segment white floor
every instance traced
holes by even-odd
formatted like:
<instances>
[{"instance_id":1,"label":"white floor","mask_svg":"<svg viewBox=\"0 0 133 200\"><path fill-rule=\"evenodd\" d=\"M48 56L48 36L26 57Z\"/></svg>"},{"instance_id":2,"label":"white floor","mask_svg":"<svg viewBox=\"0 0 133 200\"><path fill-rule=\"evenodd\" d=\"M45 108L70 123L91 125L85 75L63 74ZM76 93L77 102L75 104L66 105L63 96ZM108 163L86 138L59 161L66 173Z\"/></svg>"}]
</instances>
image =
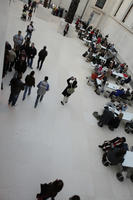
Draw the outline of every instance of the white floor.
<instances>
[{"instance_id":1,"label":"white floor","mask_svg":"<svg viewBox=\"0 0 133 200\"><path fill-rule=\"evenodd\" d=\"M0 98L0 125L1 129L0 136L0 200L31 200L35 199L36 193L40 192L40 183L53 181L57 178L61 178L64 182L64 188L57 196L56 200L66 199L75 194L80 195L82 200L132 200L133 191L132 189L133 185L130 180L126 180L122 183L118 182L115 176L115 169L104 167L101 162L102 153L97 146L106 139L110 139L117 136L126 136L128 144L132 145L133 135L127 135L122 127L118 128L115 132L111 132L105 127L101 129L97 126L95 118L92 115L93 111L101 109L107 100L102 97L95 94L93 88L86 86L86 77L89 73L89 65L84 60L81 55L86 49L82 42L76 37L76 33L73 33L73 38L64 37L56 31L61 20L50 15L48 10L41 7L33 18L36 30L33 34L32 40L39 51L46 44L49 54L41 72L36 71L37 57L34 61L34 67L36 75L36 85L45 75L49 75L50 90L46 95L42 103L38 106L36 110L33 108L36 96L36 88L33 88L31 96L22 103L22 93L15 108L9 108L7 104L10 91L9 82L13 73L8 74L4 82L4 89L1 93ZM20 20L22 7L22 3L16 2L11 5L8 29L8 39L13 45L12 36L20 29L25 34L27 23ZM69 103L63 107L60 103L62 97L61 92L66 86L66 79L73 75L77 77L78 81L78 87L70 99ZM27 73L31 72L28 68Z\"/></svg>"}]
</instances>

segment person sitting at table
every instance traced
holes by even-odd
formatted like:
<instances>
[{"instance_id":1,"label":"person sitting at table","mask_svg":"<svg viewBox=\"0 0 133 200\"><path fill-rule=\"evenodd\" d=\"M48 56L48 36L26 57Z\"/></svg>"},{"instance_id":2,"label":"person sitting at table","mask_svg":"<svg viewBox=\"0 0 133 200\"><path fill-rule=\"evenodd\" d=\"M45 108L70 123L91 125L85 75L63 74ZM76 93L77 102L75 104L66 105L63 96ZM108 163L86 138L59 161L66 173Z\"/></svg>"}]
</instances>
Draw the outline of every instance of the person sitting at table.
<instances>
[{"instance_id":1,"label":"person sitting at table","mask_svg":"<svg viewBox=\"0 0 133 200\"><path fill-rule=\"evenodd\" d=\"M115 149L110 149L108 152L103 154L102 161L103 165L107 167L107 166L112 165L118 165L119 163L123 163L124 159L124 156L126 152L126 150L117 148L113 148Z\"/></svg>"},{"instance_id":2,"label":"person sitting at table","mask_svg":"<svg viewBox=\"0 0 133 200\"><path fill-rule=\"evenodd\" d=\"M118 148L124 148L126 147L122 144L125 144L126 140L126 138L124 137L117 137L111 140L105 141L104 142L102 145L98 145L99 149L100 148L105 152L107 152L111 149L113 149L117 147Z\"/></svg>"},{"instance_id":3,"label":"person sitting at table","mask_svg":"<svg viewBox=\"0 0 133 200\"><path fill-rule=\"evenodd\" d=\"M114 115L114 118L111 119L108 124L108 128L112 131L117 128L118 128L123 117L123 113L121 113L117 116Z\"/></svg>"},{"instance_id":4,"label":"person sitting at table","mask_svg":"<svg viewBox=\"0 0 133 200\"><path fill-rule=\"evenodd\" d=\"M125 79L121 81L121 85L127 84L131 82L132 78L131 80L131 75L129 75L128 78Z\"/></svg>"},{"instance_id":5,"label":"person sitting at table","mask_svg":"<svg viewBox=\"0 0 133 200\"><path fill-rule=\"evenodd\" d=\"M118 89L112 92L111 92L110 96L111 98L114 94L115 97L122 97L125 93L124 89L122 88L123 89Z\"/></svg>"},{"instance_id":6,"label":"person sitting at table","mask_svg":"<svg viewBox=\"0 0 133 200\"><path fill-rule=\"evenodd\" d=\"M104 108L104 109L103 113L100 117L98 124L98 126L103 127L103 125L108 125L110 121L112 121L114 118L114 113L112 111L111 112L107 106Z\"/></svg>"}]
</instances>

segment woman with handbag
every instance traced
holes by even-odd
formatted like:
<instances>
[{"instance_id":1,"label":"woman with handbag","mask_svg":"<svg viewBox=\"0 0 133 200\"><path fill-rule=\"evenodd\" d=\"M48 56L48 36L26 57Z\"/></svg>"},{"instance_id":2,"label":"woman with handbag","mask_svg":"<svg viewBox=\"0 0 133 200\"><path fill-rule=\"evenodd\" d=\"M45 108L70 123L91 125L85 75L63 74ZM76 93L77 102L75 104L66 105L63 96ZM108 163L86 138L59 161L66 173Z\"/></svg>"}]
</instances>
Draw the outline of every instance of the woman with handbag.
<instances>
[{"instance_id":1,"label":"woman with handbag","mask_svg":"<svg viewBox=\"0 0 133 200\"><path fill-rule=\"evenodd\" d=\"M75 92L75 88L77 87L77 79L73 77L72 77L68 79L67 82L68 85L62 93L64 97L63 101L61 101L62 106L63 105L68 102L68 98Z\"/></svg>"}]
</instances>

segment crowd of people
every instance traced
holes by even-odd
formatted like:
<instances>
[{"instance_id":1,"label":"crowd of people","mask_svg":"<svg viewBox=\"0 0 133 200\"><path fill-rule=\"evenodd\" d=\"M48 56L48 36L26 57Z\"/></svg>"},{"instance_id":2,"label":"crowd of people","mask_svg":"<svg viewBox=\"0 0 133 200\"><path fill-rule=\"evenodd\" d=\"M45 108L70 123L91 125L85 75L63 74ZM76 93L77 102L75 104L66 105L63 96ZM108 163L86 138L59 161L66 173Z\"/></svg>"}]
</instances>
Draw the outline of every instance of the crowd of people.
<instances>
[{"instance_id":1,"label":"crowd of people","mask_svg":"<svg viewBox=\"0 0 133 200\"><path fill-rule=\"evenodd\" d=\"M32 87L36 87L35 75L35 71L33 71L33 65L34 59L37 54L37 50L34 43L31 42L32 34L35 29L34 26L33 21L31 21L26 30L26 35L24 38L21 31L17 31L19 32L13 36L14 47L12 47L10 43L6 41L5 47L4 64L3 69L3 73L2 77L4 78L8 72L14 71L14 75L10 82L11 92L9 97L8 104L12 106L15 106L18 98L22 90L23 92L23 96L22 100L24 101L27 95L31 95ZM95 92L99 88L96 79L102 80L102 91L104 91L104 87L107 81L112 75L112 71L114 68L117 72L125 74L125 79L118 77L116 81L122 85L130 83L132 77L127 73L128 69L127 63L120 64L116 62L116 58L117 52L113 44L108 42L108 34L104 38L99 30L87 25L79 20L77 20L76 25L76 30L78 30L78 34L80 39L85 39L90 41L88 50L83 54L87 61L88 62L92 62L95 66L95 67L88 82L93 82L95 86ZM127 150L128 150L128 146L124 137L122 138L117 137L110 141L105 141L102 145L98 145L104 152L102 159L102 162L104 166L118 165L124 161L124 156ZM101 128L104 124L108 126L111 131L118 128L123 116L122 111L118 116L113 112L109 110L108 106L106 106L103 111L102 115L97 115L98 124ZM39 200L44 200L50 198L53 200L56 196L63 188L64 184L62 180L55 180L54 182L47 184L41 184L41 192L35 197ZM74 93L77 86L77 79L73 76L67 79L67 86L62 93L63 99L60 104L64 106L68 101L70 96ZM41 102L45 94L49 91L50 87L48 81L50 77L46 76L37 85L37 96L35 101L34 108L38 106L39 101ZM124 99L131 97L131 100L133 100L133 90L131 93L129 87L125 92L123 88L118 90L111 92L110 95L110 99L114 96L123 98ZM40 71L47 56L48 56L47 48L45 45L38 53L37 69ZM29 12L28 16L28 20L31 20L33 9L35 13L36 5L34 1L29 0L28 7L25 3L23 10L22 18L24 18L24 13ZM124 111L127 109L127 103L120 103L114 106L119 110ZM32 71L29 74L25 76L25 82L22 81L22 77L23 77L27 69L28 66ZM69 24L67 23L64 30L64 36L66 35L69 29ZM70 198L70 200L80 200L79 195L75 195ZM105 58L104 62L100 57ZM84 29L85 31L80 30Z\"/></svg>"},{"instance_id":2,"label":"crowd of people","mask_svg":"<svg viewBox=\"0 0 133 200\"><path fill-rule=\"evenodd\" d=\"M28 6L26 3L23 7L21 19L25 21L28 19L30 22L31 20L33 12L35 12L37 7L37 2L34 0L35 1L29 0L28 1Z\"/></svg>"},{"instance_id":3,"label":"crowd of people","mask_svg":"<svg viewBox=\"0 0 133 200\"><path fill-rule=\"evenodd\" d=\"M123 118L123 113L128 109L128 104L132 106L133 98L133 92L128 84L132 81L128 66L126 63L121 63L117 57L118 52L115 48L115 45L108 41L110 35L103 36L99 29L93 28L93 25L89 25L78 18L75 24L75 27L78 34L79 39L83 40L85 44L88 48L88 50L84 52L82 56L86 59L86 62L89 62L89 67L91 66L93 68L91 76L87 77L87 84L93 86L94 86L94 90L98 95L103 94L105 98L110 98L110 102L105 105L103 112L101 115L97 112L93 113L94 117L98 120L98 126L103 127L103 125L107 125L110 130L113 131L118 128ZM103 144L99 146L104 152L102 159L103 166L107 166L118 165L123 169L122 164L124 160L124 157L127 151L129 151L128 145L125 137L119 138L121 137L117 137L109 141L105 141ZM110 92L106 89L110 81L115 82L117 87L112 87ZM133 130L132 127L133 127L132 122L128 122L126 127L128 133ZM124 179L121 173L117 173L118 180L123 181ZM128 85L127 89L124 85Z\"/></svg>"}]
</instances>

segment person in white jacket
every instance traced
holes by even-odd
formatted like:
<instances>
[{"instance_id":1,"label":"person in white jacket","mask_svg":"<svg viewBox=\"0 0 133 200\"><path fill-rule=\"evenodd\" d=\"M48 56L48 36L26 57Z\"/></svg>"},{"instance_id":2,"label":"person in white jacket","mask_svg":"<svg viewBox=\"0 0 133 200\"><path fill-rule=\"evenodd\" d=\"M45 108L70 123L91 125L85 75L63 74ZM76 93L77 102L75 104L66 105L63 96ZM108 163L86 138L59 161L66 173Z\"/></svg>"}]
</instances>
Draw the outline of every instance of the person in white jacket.
<instances>
[{"instance_id":1,"label":"person in white jacket","mask_svg":"<svg viewBox=\"0 0 133 200\"><path fill-rule=\"evenodd\" d=\"M34 108L36 108L38 104L39 99L40 101L41 102L45 94L49 89L48 78L46 75L43 81L39 81L41 82L37 85L38 88L37 93L37 97L35 103Z\"/></svg>"}]
</instances>

